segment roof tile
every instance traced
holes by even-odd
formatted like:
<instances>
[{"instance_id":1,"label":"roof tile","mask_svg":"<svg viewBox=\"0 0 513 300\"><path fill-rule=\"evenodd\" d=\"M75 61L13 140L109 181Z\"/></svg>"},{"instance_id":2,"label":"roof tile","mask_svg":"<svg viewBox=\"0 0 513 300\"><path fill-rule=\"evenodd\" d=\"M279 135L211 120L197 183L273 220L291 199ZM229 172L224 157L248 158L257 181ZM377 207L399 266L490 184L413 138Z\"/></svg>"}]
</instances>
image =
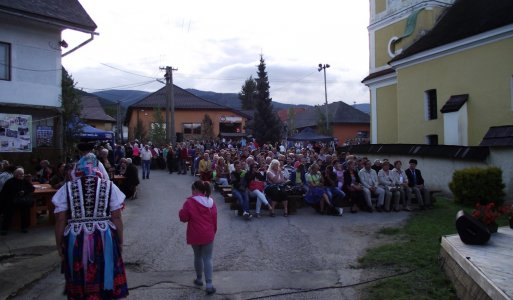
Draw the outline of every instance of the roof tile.
<instances>
[{"instance_id":1,"label":"roof tile","mask_svg":"<svg viewBox=\"0 0 513 300\"><path fill-rule=\"evenodd\" d=\"M513 24L513 1L509 0L457 0L451 7L447 9L435 26L425 35L415 42L394 58L391 62L397 61L421 52L435 48L507 25Z\"/></svg>"},{"instance_id":2,"label":"roof tile","mask_svg":"<svg viewBox=\"0 0 513 300\"><path fill-rule=\"evenodd\" d=\"M459 111L463 105L467 102L469 95L467 94L462 94L460 95L454 95L449 98L449 99L441 109L440 111L443 113L447 113Z\"/></svg>"},{"instance_id":3,"label":"roof tile","mask_svg":"<svg viewBox=\"0 0 513 300\"><path fill-rule=\"evenodd\" d=\"M57 21L66 25L79 28L84 30L93 32L97 27L97 26L82 6L77 0L0 0L0 12L15 14L20 14L43 20Z\"/></svg>"},{"instance_id":4,"label":"roof tile","mask_svg":"<svg viewBox=\"0 0 513 300\"><path fill-rule=\"evenodd\" d=\"M81 95L80 97L82 108L81 115L82 119L89 120L93 120L111 122L117 122L114 118L106 114L104 110L99 101L98 97L91 95Z\"/></svg>"}]
</instances>

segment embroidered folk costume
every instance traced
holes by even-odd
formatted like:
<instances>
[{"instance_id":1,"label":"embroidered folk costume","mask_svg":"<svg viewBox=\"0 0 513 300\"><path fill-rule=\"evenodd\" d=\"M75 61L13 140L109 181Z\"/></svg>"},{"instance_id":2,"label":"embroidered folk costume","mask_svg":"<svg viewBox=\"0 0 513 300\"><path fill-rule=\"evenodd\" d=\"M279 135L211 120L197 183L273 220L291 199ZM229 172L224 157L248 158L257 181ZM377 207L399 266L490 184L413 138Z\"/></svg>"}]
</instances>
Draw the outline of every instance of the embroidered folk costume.
<instances>
[{"instance_id":1,"label":"embroidered folk costume","mask_svg":"<svg viewBox=\"0 0 513 300\"><path fill-rule=\"evenodd\" d=\"M124 264L121 255L120 243L115 224L111 221L111 213L122 208L125 196L110 180L102 178L97 159L92 153L88 153L78 162L74 171L74 179L68 182L58 190L52 200L55 206L55 213L67 212L68 218L61 244L63 258L62 271L65 275L66 283L65 292L69 299L114 299L127 297L128 293Z\"/></svg>"}]
</instances>

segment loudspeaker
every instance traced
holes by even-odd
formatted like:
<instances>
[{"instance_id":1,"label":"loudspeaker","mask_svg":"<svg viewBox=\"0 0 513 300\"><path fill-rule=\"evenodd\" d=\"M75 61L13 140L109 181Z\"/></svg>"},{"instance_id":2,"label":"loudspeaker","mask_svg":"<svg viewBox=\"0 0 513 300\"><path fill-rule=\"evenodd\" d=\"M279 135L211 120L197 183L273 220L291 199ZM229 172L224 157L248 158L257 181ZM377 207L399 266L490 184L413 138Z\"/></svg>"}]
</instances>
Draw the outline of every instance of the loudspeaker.
<instances>
[{"instance_id":1,"label":"loudspeaker","mask_svg":"<svg viewBox=\"0 0 513 300\"><path fill-rule=\"evenodd\" d=\"M456 216L456 228L462 242L466 244L475 245L481 245L487 243L491 235L488 229L481 223L470 215L466 213L461 209Z\"/></svg>"}]
</instances>

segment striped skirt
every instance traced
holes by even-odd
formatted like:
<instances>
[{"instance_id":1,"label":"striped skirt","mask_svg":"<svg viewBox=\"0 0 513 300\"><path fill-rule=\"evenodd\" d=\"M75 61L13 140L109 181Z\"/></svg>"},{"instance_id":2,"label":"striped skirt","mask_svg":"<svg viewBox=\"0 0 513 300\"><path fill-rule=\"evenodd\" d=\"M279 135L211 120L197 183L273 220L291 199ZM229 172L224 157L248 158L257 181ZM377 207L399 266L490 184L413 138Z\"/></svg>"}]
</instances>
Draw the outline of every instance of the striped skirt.
<instances>
[{"instance_id":1,"label":"striped skirt","mask_svg":"<svg viewBox=\"0 0 513 300\"><path fill-rule=\"evenodd\" d=\"M96 230L91 234L87 234L82 231L77 237L71 232L64 238L62 243L64 258L62 265L62 271L65 275L66 284L65 289L65 293L69 299L114 299L123 298L128 295L128 290L124 265L120 251L116 230L109 229L105 231Z\"/></svg>"}]
</instances>

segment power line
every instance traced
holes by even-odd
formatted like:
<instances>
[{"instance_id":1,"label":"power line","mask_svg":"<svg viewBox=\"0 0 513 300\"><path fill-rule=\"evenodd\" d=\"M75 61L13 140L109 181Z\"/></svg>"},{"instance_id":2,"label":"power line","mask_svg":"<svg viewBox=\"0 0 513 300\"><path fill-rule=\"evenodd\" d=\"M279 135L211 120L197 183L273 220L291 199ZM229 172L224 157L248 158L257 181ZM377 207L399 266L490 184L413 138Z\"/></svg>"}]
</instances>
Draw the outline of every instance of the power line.
<instances>
[{"instance_id":1,"label":"power line","mask_svg":"<svg viewBox=\"0 0 513 300\"><path fill-rule=\"evenodd\" d=\"M96 91L104 91L113 89L120 88L137 87L149 84L156 82L154 78L153 80L149 81L128 84L116 86L105 88L99 89L83 87L79 87L79 88L87 90Z\"/></svg>"},{"instance_id":2,"label":"power line","mask_svg":"<svg viewBox=\"0 0 513 300\"><path fill-rule=\"evenodd\" d=\"M288 84L277 88L273 89L273 92L280 90L289 86L295 83L298 83L307 77L308 77L313 74L315 73L315 71L311 71L313 72L307 74L307 75L304 76L299 79L292 81Z\"/></svg>"},{"instance_id":3,"label":"power line","mask_svg":"<svg viewBox=\"0 0 513 300\"><path fill-rule=\"evenodd\" d=\"M11 64L0 63L1 66L7 66L14 69L26 71L39 72L52 72L61 71L62 69L63 68L53 69L35 69L20 67L15 66Z\"/></svg>"},{"instance_id":4,"label":"power line","mask_svg":"<svg viewBox=\"0 0 513 300\"><path fill-rule=\"evenodd\" d=\"M125 73L131 74L137 76L148 78L154 79L158 79L156 77L152 77L136 73L128 71L112 66L105 63L101 63L101 61L99 64Z\"/></svg>"}]
</instances>

